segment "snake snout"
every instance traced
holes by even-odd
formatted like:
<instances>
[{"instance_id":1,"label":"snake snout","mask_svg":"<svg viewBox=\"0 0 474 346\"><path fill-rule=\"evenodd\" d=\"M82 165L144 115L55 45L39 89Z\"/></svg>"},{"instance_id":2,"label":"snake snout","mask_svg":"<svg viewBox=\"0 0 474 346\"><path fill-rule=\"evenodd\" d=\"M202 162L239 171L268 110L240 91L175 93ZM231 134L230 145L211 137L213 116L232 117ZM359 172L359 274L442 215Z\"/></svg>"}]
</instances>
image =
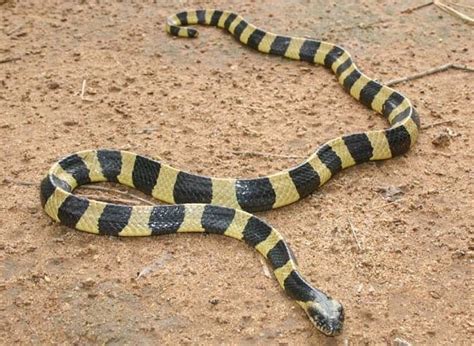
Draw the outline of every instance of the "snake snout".
<instances>
[{"instance_id":1,"label":"snake snout","mask_svg":"<svg viewBox=\"0 0 474 346\"><path fill-rule=\"evenodd\" d=\"M336 300L328 298L325 302L314 302L307 308L307 313L314 324L320 331L329 336L334 336L338 335L342 332L344 319L344 310L342 305Z\"/></svg>"},{"instance_id":2,"label":"snake snout","mask_svg":"<svg viewBox=\"0 0 474 346\"><path fill-rule=\"evenodd\" d=\"M327 320L326 325L326 332L324 332L328 335L334 336L338 335L342 332L343 326L344 315L343 314L338 317L332 318Z\"/></svg>"},{"instance_id":3,"label":"snake snout","mask_svg":"<svg viewBox=\"0 0 474 346\"><path fill-rule=\"evenodd\" d=\"M344 311L342 305L338 302L337 301L337 305L330 315L326 318L323 328L324 329L326 334L329 335L334 336L338 335L342 332L344 319Z\"/></svg>"}]
</instances>

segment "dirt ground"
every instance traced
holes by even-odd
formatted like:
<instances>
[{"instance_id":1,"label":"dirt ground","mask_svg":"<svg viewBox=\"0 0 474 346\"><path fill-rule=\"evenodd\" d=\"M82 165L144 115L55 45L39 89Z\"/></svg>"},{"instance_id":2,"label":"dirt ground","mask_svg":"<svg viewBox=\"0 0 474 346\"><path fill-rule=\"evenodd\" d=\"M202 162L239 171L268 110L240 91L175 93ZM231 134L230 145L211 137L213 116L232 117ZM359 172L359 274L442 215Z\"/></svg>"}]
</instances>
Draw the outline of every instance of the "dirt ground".
<instances>
[{"instance_id":1,"label":"dirt ground","mask_svg":"<svg viewBox=\"0 0 474 346\"><path fill-rule=\"evenodd\" d=\"M185 8L227 8L243 14L249 21L274 32L320 38L346 46L363 72L384 82L451 62L474 66L474 34L471 26L431 5L410 13L399 13L423 1L229 1L150 1L144 4L108 1L2 1L0 7L0 256L1 260L0 335L1 344L176 344L392 344L399 338L413 344L471 344L474 332L472 283L473 241L473 144L474 74L454 69L395 86L411 99L420 113L423 129L415 147L405 155L385 162L365 164L343 171L311 196L290 206L259 215L282 232L291 245L308 280L344 303L347 314L343 335L327 339L313 327L301 309L284 295L258 253L240 242L219 236L171 235L158 238L121 239L89 235L53 223L41 210L38 185L52 163L62 156L82 149L120 148L160 158L178 168L207 175L230 177L255 177L288 168L300 162L322 143L341 134L388 126L384 120L355 101L343 91L330 71L318 66L265 55L244 47L220 29L200 27L200 38L193 40L170 38L163 29L166 16ZM81 193L96 194L100 192L83 189Z\"/></svg>"}]
</instances>

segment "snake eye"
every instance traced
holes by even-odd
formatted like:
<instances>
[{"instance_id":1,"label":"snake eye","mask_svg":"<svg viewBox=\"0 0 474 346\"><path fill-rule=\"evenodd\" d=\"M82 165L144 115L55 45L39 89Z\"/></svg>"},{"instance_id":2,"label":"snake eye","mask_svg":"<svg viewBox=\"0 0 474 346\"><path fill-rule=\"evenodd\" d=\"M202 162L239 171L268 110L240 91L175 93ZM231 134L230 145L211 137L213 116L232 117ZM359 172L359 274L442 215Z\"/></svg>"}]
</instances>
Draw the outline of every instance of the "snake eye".
<instances>
[{"instance_id":1,"label":"snake eye","mask_svg":"<svg viewBox=\"0 0 474 346\"><path fill-rule=\"evenodd\" d=\"M340 305L338 309L339 315L340 313L340 318L341 322L343 322L345 317L344 313L344 309L342 305Z\"/></svg>"}]
</instances>

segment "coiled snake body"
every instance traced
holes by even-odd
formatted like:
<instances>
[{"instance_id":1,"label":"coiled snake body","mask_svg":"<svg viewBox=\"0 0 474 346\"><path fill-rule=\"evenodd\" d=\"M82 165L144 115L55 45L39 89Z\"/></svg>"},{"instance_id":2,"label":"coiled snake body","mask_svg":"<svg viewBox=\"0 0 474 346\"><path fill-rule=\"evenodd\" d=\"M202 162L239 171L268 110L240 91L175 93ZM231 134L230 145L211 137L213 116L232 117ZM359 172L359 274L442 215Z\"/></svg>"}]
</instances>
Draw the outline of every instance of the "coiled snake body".
<instances>
[{"instance_id":1,"label":"coiled snake body","mask_svg":"<svg viewBox=\"0 0 474 346\"><path fill-rule=\"evenodd\" d=\"M197 37L197 30L181 26L192 24L205 24L227 29L235 38L258 51L323 65L332 70L343 87L357 100L388 119L391 128L347 135L331 140L320 147L302 163L293 168L267 176L251 179L234 179L205 177L178 170L161 162L129 152L103 149L83 151L68 156L53 165L41 185L41 200L47 214L53 219L65 225L87 232L119 236L145 236L184 232L204 232L224 235L244 241L266 257L272 266L276 279L287 294L301 306L318 329L328 335L336 335L341 331L344 317L342 305L304 280L298 270L292 254L283 238L273 227L245 211L263 211L287 205L305 197L344 168L367 161L387 159L406 152L417 139L419 124L417 113L408 99L399 93L367 77L358 70L347 51L337 45L311 39L283 36L264 31L254 26L235 13L216 10L194 10L179 13L168 18L166 29L172 36ZM140 206L129 206L100 202L71 194L75 188L83 184L106 181L116 182L138 189L160 200L174 205Z\"/></svg>"}]
</instances>

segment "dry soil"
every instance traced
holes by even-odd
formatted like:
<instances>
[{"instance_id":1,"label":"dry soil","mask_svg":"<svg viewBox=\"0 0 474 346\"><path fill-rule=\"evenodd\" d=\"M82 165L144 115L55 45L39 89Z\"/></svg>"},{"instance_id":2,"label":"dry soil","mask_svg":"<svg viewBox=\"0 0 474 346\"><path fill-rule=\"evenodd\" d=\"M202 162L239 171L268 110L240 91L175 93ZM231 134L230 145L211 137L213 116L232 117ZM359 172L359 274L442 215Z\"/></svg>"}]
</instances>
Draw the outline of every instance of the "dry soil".
<instances>
[{"instance_id":1,"label":"dry soil","mask_svg":"<svg viewBox=\"0 0 474 346\"><path fill-rule=\"evenodd\" d=\"M474 330L472 284L473 240L473 73L455 69L397 85L410 98L420 113L423 129L415 147L405 155L384 162L364 164L342 172L309 197L290 206L259 215L281 231L292 246L307 279L343 302L347 314L343 335L328 339L313 328L302 310L283 293L257 253L238 241L218 236L172 235L157 238L119 239L86 234L53 223L41 210L38 184L53 162L63 156L85 148L121 148L158 158L179 168L202 174L229 177L253 177L279 171L299 163L323 142L342 134L387 126L384 120L349 97L326 68L264 55L245 47L221 30L201 27L198 40L174 39L164 32L165 17L185 8L218 8L234 10L265 29L284 34L322 38L346 47L364 73L385 82L450 62L474 66L473 27L431 5L415 11L400 13L422 1L147 1L40 1L4 0L0 2L0 259L0 342L4 344L159 344L191 343L202 344L389 344L400 338L414 344L471 344ZM103 198L131 197L82 189L82 193L101 194Z\"/></svg>"}]
</instances>

